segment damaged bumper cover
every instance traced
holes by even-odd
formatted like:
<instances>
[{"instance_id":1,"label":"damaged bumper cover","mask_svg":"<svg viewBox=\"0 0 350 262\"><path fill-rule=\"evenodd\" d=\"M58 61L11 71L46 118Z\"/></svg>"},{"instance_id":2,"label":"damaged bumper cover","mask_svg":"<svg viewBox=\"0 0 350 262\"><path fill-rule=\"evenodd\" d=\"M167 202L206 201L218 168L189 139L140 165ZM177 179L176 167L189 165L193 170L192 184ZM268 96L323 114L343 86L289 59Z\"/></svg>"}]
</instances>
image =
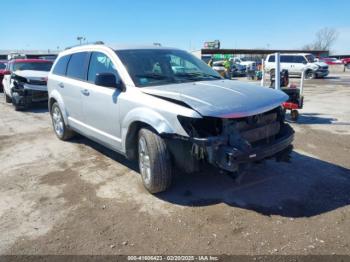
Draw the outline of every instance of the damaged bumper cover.
<instances>
[{"instance_id":1,"label":"damaged bumper cover","mask_svg":"<svg viewBox=\"0 0 350 262\"><path fill-rule=\"evenodd\" d=\"M239 145L235 146L230 145L228 136L219 136L203 138L188 137L184 137L176 135L166 135L168 138L184 140L192 143L192 156L199 160L205 160L209 163L229 172L234 172L238 171L240 166L248 163L274 157L282 157L286 154L289 154L292 148L291 144L294 138L294 130L288 125L284 125L279 134L269 141L255 145L250 144L247 140L240 138L240 141Z\"/></svg>"},{"instance_id":2,"label":"damaged bumper cover","mask_svg":"<svg viewBox=\"0 0 350 262\"><path fill-rule=\"evenodd\" d=\"M46 86L38 86L27 84L17 83L12 87L11 91L12 95L12 99L15 106L23 108L25 108L29 106L33 103L39 102L43 102L48 100L48 93L46 89Z\"/></svg>"}]
</instances>

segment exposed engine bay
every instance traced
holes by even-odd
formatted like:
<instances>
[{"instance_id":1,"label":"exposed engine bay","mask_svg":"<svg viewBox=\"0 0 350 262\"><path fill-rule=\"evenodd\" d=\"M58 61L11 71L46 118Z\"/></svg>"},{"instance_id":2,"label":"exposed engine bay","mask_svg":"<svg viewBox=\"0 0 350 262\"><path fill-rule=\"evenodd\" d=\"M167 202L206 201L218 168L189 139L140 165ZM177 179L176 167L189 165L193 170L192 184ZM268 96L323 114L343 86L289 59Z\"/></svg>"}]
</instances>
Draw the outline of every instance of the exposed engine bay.
<instances>
[{"instance_id":1,"label":"exposed engine bay","mask_svg":"<svg viewBox=\"0 0 350 262\"><path fill-rule=\"evenodd\" d=\"M284 111L280 106L274 109L264 113L242 118L224 118L206 117L197 119L178 116L180 122L188 134L189 138L183 137L173 137L177 142L169 142L170 148L175 154L181 156L178 160L180 166L185 166L188 171L196 171L200 162L204 161L217 166L229 172L236 172L247 163L257 161L271 157L284 157L288 155L291 150L291 143L293 139L293 130L288 124L284 123ZM179 143L182 143L183 149L180 149Z\"/></svg>"}]
</instances>

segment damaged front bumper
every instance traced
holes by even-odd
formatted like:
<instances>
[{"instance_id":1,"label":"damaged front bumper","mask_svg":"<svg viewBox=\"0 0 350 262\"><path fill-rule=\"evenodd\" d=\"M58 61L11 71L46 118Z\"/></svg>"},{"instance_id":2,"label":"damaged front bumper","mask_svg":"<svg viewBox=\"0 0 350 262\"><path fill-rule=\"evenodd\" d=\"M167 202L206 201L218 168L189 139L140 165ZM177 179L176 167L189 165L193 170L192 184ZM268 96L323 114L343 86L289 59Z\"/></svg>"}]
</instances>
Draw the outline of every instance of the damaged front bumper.
<instances>
[{"instance_id":1,"label":"damaged front bumper","mask_svg":"<svg viewBox=\"0 0 350 262\"><path fill-rule=\"evenodd\" d=\"M15 85L17 86L12 87L11 92L13 104L18 108L25 108L29 107L32 103L43 102L48 100L48 92L42 86L38 87L31 85L25 84L23 85L19 84Z\"/></svg>"},{"instance_id":2,"label":"damaged front bumper","mask_svg":"<svg viewBox=\"0 0 350 262\"><path fill-rule=\"evenodd\" d=\"M238 145L230 145L229 138L228 136L219 136L203 138L172 136L172 139L178 139L192 143L191 152L191 156L198 160L204 160L208 163L218 167L226 171L231 172L239 171L240 167L252 162L254 162L269 158L275 157L281 159L288 156L292 148L291 144L294 138L294 131L289 125L285 124L277 136L264 142L253 145L241 137Z\"/></svg>"},{"instance_id":3,"label":"damaged front bumper","mask_svg":"<svg viewBox=\"0 0 350 262\"><path fill-rule=\"evenodd\" d=\"M232 172L238 171L240 165L265 159L274 157L281 158L285 157L285 154L289 154L292 148L291 144L294 138L294 133L293 129L289 126L285 126L279 137L270 142L255 146L248 146L242 149L227 145L222 145L213 150L207 147L207 150L212 151L212 156L208 159L210 163L216 165L221 168L227 171Z\"/></svg>"}]
</instances>

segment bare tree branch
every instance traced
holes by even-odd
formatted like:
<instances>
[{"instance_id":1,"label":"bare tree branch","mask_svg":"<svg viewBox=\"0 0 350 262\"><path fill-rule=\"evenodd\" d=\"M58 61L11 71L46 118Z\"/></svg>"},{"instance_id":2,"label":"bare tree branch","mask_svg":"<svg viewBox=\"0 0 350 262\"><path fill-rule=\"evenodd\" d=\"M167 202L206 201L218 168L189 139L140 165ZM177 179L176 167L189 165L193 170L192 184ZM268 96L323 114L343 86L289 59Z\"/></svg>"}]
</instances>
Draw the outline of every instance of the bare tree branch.
<instances>
[{"instance_id":1,"label":"bare tree branch","mask_svg":"<svg viewBox=\"0 0 350 262\"><path fill-rule=\"evenodd\" d=\"M330 50L330 49L336 40L338 36L338 33L334 28L330 28L326 27L316 32L316 37L313 43L305 45L303 48L305 50Z\"/></svg>"}]
</instances>

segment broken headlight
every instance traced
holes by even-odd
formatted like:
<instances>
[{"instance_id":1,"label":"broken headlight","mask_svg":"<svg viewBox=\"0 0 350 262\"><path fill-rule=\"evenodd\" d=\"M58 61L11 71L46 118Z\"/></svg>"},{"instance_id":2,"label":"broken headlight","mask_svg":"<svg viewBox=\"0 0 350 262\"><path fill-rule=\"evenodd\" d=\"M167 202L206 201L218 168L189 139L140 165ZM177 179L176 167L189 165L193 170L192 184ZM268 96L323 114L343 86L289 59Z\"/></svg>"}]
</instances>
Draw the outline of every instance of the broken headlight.
<instances>
[{"instance_id":1,"label":"broken headlight","mask_svg":"<svg viewBox=\"0 0 350 262\"><path fill-rule=\"evenodd\" d=\"M13 84L15 88L24 88L24 84L27 83L27 79L23 77L17 75L13 75L12 77L13 81Z\"/></svg>"},{"instance_id":2,"label":"broken headlight","mask_svg":"<svg viewBox=\"0 0 350 262\"><path fill-rule=\"evenodd\" d=\"M194 137L201 137L216 136L221 134L222 130L222 120L219 118L210 117L196 118L187 117L181 116L180 115L177 117L182 126L189 136Z\"/></svg>"}]
</instances>

